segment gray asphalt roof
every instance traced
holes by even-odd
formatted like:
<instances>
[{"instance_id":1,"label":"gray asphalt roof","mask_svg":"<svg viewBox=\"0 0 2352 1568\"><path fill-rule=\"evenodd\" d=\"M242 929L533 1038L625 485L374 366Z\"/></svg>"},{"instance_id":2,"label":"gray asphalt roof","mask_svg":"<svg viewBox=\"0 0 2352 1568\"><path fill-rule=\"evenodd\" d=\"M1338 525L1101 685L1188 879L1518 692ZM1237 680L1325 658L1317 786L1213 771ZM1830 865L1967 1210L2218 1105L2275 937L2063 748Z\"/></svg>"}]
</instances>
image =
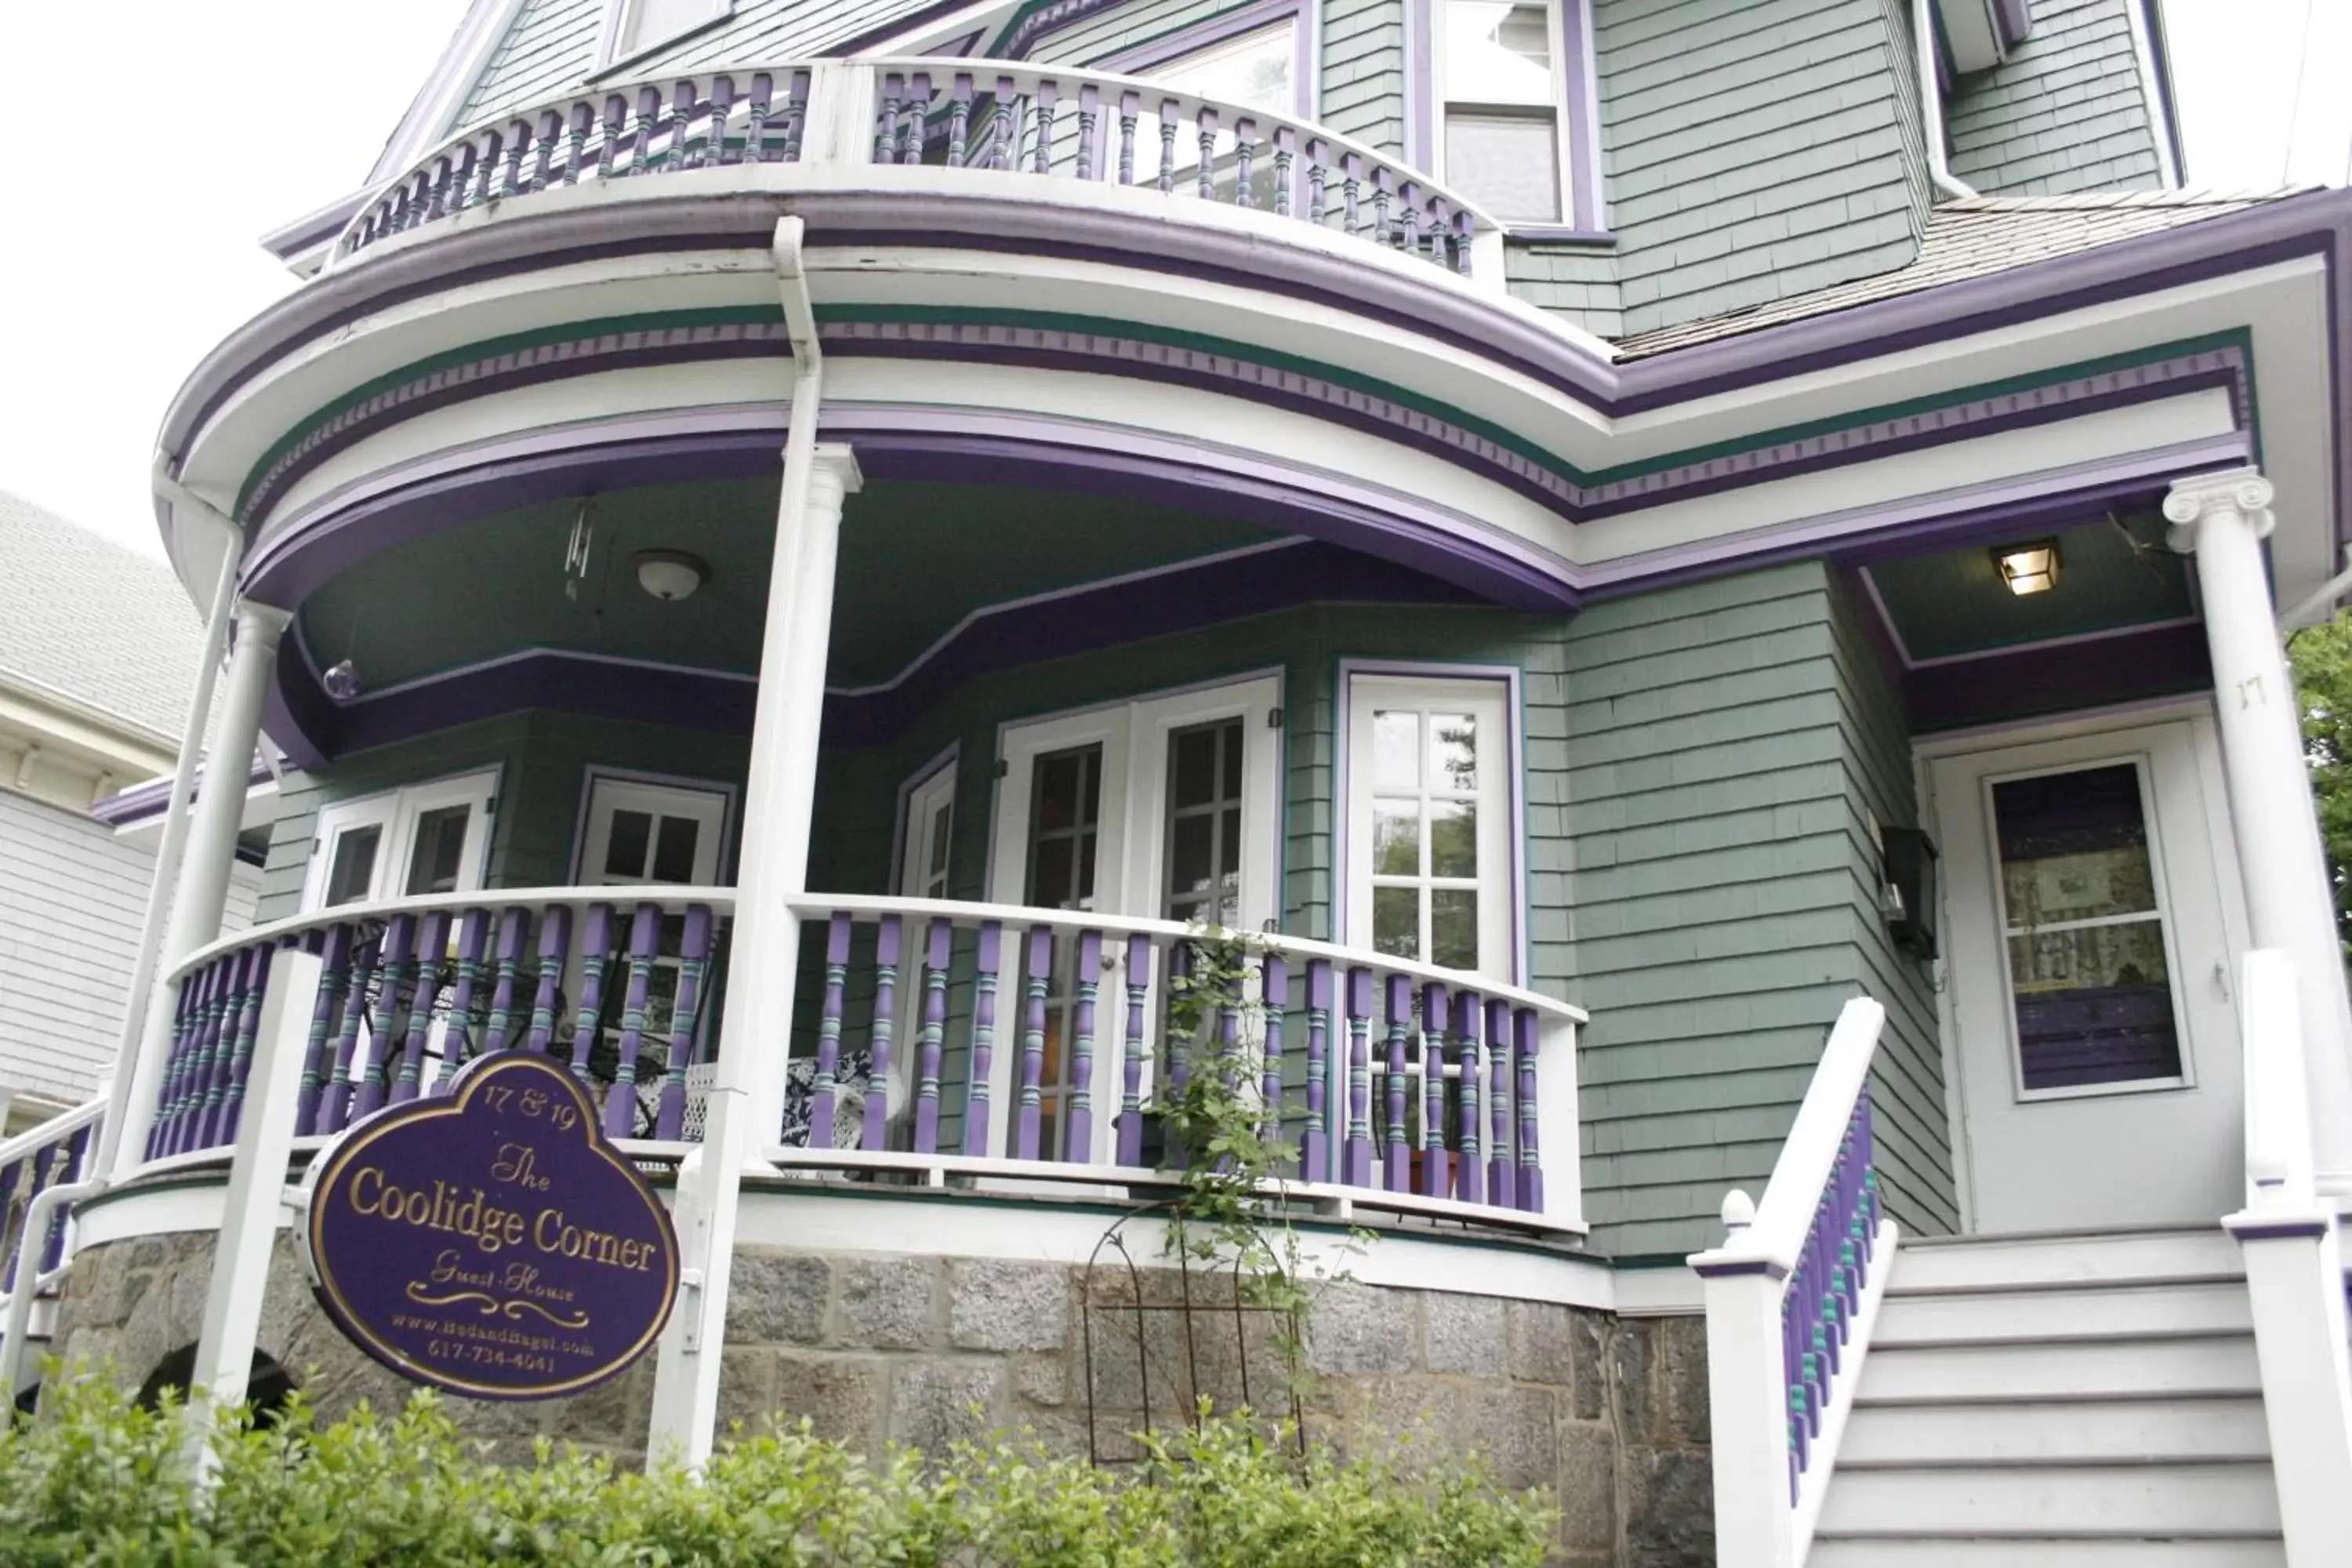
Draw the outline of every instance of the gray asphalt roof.
<instances>
[{"instance_id":1,"label":"gray asphalt roof","mask_svg":"<svg viewBox=\"0 0 2352 1568\"><path fill-rule=\"evenodd\" d=\"M21 681L113 716L176 748L194 679L203 630L199 613L163 561L134 552L8 492L0 491L0 684Z\"/></svg>"},{"instance_id":2,"label":"gray asphalt roof","mask_svg":"<svg viewBox=\"0 0 2352 1568\"><path fill-rule=\"evenodd\" d=\"M1998 272L2275 202L2316 187L2265 192L2171 191L2088 194L2042 197L1977 197L1948 201L1929 213L1917 258L1905 268L1794 296L1738 312L1685 322L1615 340L1620 362L1647 357Z\"/></svg>"}]
</instances>

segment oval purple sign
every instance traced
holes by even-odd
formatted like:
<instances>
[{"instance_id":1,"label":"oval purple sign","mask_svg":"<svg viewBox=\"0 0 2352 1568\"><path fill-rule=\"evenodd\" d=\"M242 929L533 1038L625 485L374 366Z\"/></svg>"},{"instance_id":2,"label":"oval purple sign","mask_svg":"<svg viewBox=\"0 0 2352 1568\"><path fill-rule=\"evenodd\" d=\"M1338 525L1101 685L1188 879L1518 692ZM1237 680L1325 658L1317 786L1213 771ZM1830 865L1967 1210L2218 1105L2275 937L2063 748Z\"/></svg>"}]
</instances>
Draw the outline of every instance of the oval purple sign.
<instances>
[{"instance_id":1,"label":"oval purple sign","mask_svg":"<svg viewBox=\"0 0 2352 1568\"><path fill-rule=\"evenodd\" d=\"M522 1399L572 1394L619 1373L653 1343L669 1315L678 1285L677 1247L670 1218L640 1173L602 1134L592 1100L565 1069L546 1057L512 1051L482 1058L461 1071L452 1094L392 1107L353 1128L328 1155L312 1190L306 1237L318 1299L341 1329L371 1355L409 1378L468 1396Z\"/></svg>"}]
</instances>

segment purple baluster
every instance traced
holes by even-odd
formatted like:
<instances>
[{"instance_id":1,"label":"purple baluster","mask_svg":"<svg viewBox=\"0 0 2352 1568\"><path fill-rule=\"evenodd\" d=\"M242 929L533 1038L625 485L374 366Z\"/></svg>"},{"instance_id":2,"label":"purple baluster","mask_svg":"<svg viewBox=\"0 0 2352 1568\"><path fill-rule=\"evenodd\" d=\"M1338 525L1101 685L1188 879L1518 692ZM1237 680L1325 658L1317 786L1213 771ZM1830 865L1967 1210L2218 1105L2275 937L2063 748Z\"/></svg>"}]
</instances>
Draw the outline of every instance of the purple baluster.
<instances>
[{"instance_id":1,"label":"purple baluster","mask_svg":"<svg viewBox=\"0 0 2352 1568\"><path fill-rule=\"evenodd\" d=\"M338 922L324 933L320 983L315 999L298 1094L296 1136L310 1136L319 1130L320 1101L327 1068L327 1047L348 976L352 932L349 925Z\"/></svg>"},{"instance_id":2,"label":"purple baluster","mask_svg":"<svg viewBox=\"0 0 2352 1568\"><path fill-rule=\"evenodd\" d=\"M1515 1058L1517 1075L1517 1196L1522 1209L1538 1214L1544 1210L1543 1177L1539 1156L1537 1098L1539 1022L1533 1008L1521 1006L1513 1011Z\"/></svg>"},{"instance_id":3,"label":"purple baluster","mask_svg":"<svg viewBox=\"0 0 2352 1568\"><path fill-rule=\"evenodd\" d=\"M661 96L658 89L648 85L639 89L630 135L630 153L625 174L635 175L656 172L653 153L653 144L661 114Z\"/></svg>"},{"instance_id":4,"label":"purple baluster","mask_svg":"<svg viewBox=\"0 0 2352 1568\"><path fill-rule=\"evenodd\" d=\"M1448 1196L1451 1187L1448 1153L1444 1141L1444 1046L1448 1012L1448 994L1442 984L1427 983L1423 989L1423 1032L1421 1055L1423 1082L1423 1194L1433 1197Z\"/></svg>"},{"instance_id":5,"label":"purple baluster","mask_svg":"<svg viewBox=\"0 0 2352 1568\"><path fill-rule=\"evenodd\" d=\"M698 95L696 83L691 79L681 79L674 83L668 135L662 173L679 172L702 161L692 153L690 142L691 124L697 111Z\"/></svg>"},{"instance_id":6,"label":"purple baluster","mask_svg":"<svg viewBox=\"0 0 2352 1568\"><path fill-rule=\"evenodd\" d=\"M233 1144L238 1129L274 949L267 943L257 947L247 991L238 1015L236 1035L218 1112L205 1141L205 1147Z\"/></svg>"},{"instance_id":7,"label":"purple baluster","mask_svg":"<svg viewBox=\"0 0 2352 1568\"><path fill-rule=\"evenodd\" d=\"M1199 159L1196 174L1196 195L1202 199L1212 199L1213 195L1214 146L1217 124L1217 111L1204 105L1198 112L1196 121Z\"/></svg>"},{"instance_id":8,"label":"purple baluster","mask_svg":"<svg viewBox=\"0 0 2352 1568\"><path fill-rule=\"evenodd\" d=\"M1513 1116L1511 1101L1509 1005L1499 1000L1488 1000L1486 1014L1489 1079L1488 1098L1491 1129L1489 1150L1488 1200L1498 1207L1517 1207L1517 1172L1512 1144Z\"/></svg>"},{"instance_id":9,"label":"purple baluster","mask_svg":"<svg viewBox=\"0 0 2352 1568\"><path fill-rule=\"evenodd\" d=\"M416 1098L422 1086L425 1054L440 985L440 971L446 955L449 917L446 911L436 910L424 917L418 946L419 967L414 1001L410 1008L400 1068L391 1090L391 1102L403 1103Z\"/></svg>"},{"instance_id":10,"label":"purple baluster","mask_svg":"<svg viewBox=\"0 0 2352 1568\"><path fill-rule=\"evenodd\" d=\"M947 164L953 168L965 167L969 153L968 143L971 109L974 92L973 77L968 72L959 72L953 79L950 109Z\"/></svg>"},{"instance_id":11,"label":"purple baluster","mask_svg":"<svg viewBox=\"0 0 2352 1568\"><path fill-rule=\"evenodd\" d=\"M898 128L900 103L904 89L904 77L897 73L886 74L877 121L873 162L878 164L891 164L897 163Z\"/></svg>"},{"instance_id":12,"label":"purple baluster","mask_svg":"<svg viewBox=\"0 0 2352 1568\"><path fill-rule=\"evenodd\" d=\"M683 1131L687 1078L692 1057L712 938L713 918L709 906L696 903L688 907L684 921L667 1061L655 1135L665 1142L677 1140Z\"/></svg>"},{"instance_id":13,"label":"purple baluster","mask_svg":"<svg viewBox=\"0 0 2352 1568\"><path fill-rule=\"evenodd\" d=\"M1332 970L1328 960L1311 959L1307 967L1307 1121L1302 1139L1301 1160L1303 1179L1318 1182L1328 1179L1329 1166L1327 1141L1328 1064L1328 1027L1333 996Z\"/></svg>"},{"instance_id":14,"label":"purple baluster","mask_svg":"<svg viewBox=\"0 0 2352 1568\"><path fill-rule=\"evenodd\" d=\"M721 166L736 161L728 151L728 128L734 102L734 84L731 76L722 75L714 78L707 104L708 121L704 162L711 166Z\"/></svg>"},{"instance_id":15,"label":"purple baluster","mask_svg":"<svg viewBox=\"0 0 2352 1568\"><path fill-rule=\"evenodd\" d=\"M1021 1040L1018 1117L1014 1157L1034 1160L1039 1157L1045 999L1049 985L1054 936L1049 929L1039 927L1030 929L1024 947L1023 1027Z\"/></svg>"},{"instance_id":16,"label":"purple baluster","mask_svg":"<svg viewBox=\"0 0 2352 1568\"><path fill-rule=\"evenodd\" d=\"M1133 934L1129 941L1120 985L1126 1012L1121 1047L1123 1085L1118 1143L1118 1163L1130 1167L1141 1164L1142 1110L1141 1082L1147 1047L1144 1024L1145 1004L1150 982L1152 949L1149 937Z\"/></svg>"},{"instance_id":17,"label":"purple baluster","mask_svg":"<svg viewBox=\"0 0 2352 1568\"><path fill-rule=\"evenodd\" d=\"M415 917L406 914L393 915L383 942L380 983L376 1005L369 1016L369 1037L352 1112L354 1121L368 1115L387 1102L393 1049L402 995L407 983L416 932Z\"/></svg>"},{"instance_id":18,"label":"purple baluster","mask_svg":"<svg viewBox=\"0 0 2352 1568\"><path fill-rule=\"evenodd\" d=\"M428 192L428 205L425 216L427 222L440 219L452 210L448 200L452 176L452 165L449 156L443 155L436 158Z\"/></svg>"},{"instance_id":19,"label":"purple baluster","mask_svg":"<svg viewBox=\"0 0 2352 1568\"><path fill-rule=\"evenodd\" d=\"M460 927L455 967L455 978L444 1042L444 1059L441 1068L423 1088L426 1094L446 1093L457 1071L470 1056L475 1026L474 1013L488 946L488 911L476 909L465 911Z\"/></svg>"},{"instance_id":20,"label":"purple baluster","mask_svg":"<svg viewBox=\"0 0 2352 1568\"><path fill-rule=\"evenodd\" d=\"M1421 222L1419 187L1412 181L1402 183L1399 192L1401 209L1399 223L1402 247L1411 254L1419 255Z\"/></svg>"},{"instance_id":21,"label":"purple baluster","mask_svg":"<svg viewBox=\"0 0 2352 1568\"><path fill-rule=\"evenodd\" d=\"M897 980L901 953L902 921L898 915L887 915L877 923L876 985L870 1036L869 1073L866 1094L860 1147L869 1152L887 1149L887 1116L895 1025Z\"/></svg>"},{"instance_id":22,"label":"purple baluster","mask_svg":"<svg viewBox=\"0 0 2352 1568\"><path fill-rule=\"evenodd\" d=\"M1275 190L1275 214L1285 218L1292 216L1294 202L1294 168L1297 133L1288 126L1278 126L1274 136L1276 176Z\"/></svg>"},{"instance_id":23,"label":"purple baluster","mask_svg":"<svg viewBox=\"0 0 2352 1568\"><path fill-rule=\"evenodd\" d=\"M91 1176L90 1163L95 1147L93 1133L100 1130L100 1123L92 1122L76 1130L63 1148L57 1163L65 1182L79 1183ZM73 1205L62 1205L52 1214L40 1254L38 1268L43 1276L58 1268L64 1260L65 1232Z\"/></svg>"},{"instance_id":24,"label":"purple baluster","mask_svg":"<svg viewBox=\"0 0 2352 1568\"><path fill-rule=\"evenodd\" d=\"M618 1139L635 1135L637 1064L642 1047L652 972L658 953L662 912L656 904L645 900L633 910L628 944L628 967L625 988L614 1080L607 1094L603 1121L606 1137Z\"/></svg>"},{"instance_id":25,"label":"purple baluster","mask_svg":"<svg viewBox=\"0 0 2352 1568\"><path fill-rule=\"evenodd\" d=\"M1279 1138L1284 1101L1284 1079L1282 1056L1284 1022L1288 999L1287 963L1280 955L1269 953L1264 961L1262 974L1262 994L1265 1010L1265 1048L1262 1065L1261 1112L1261 1134L1270 1146Z\"/></svg>"},{"instance_id":26,"label":"purple baluster","mask_svg":"<svg viewBox=\"0 0 2352 1568\"><path fill-rule=\"evenodd\" d=\"M994 102L992 109L991 141L988 166L991 170L1003 171L1009 169L1013 151L1010 140L1018 132L1017 119L1020 113L1015 96L1015 82L1012 77L1001 75L997 79Z\"/></svg>"},{"instance_id":27,"label":"purple baluster","mask_svg":"<svg viewBox=\"0 0 2352 1568\"><path fill-rule=\"evenodd\" d=\"M1373 997L1373 977L1370 969L1360 966L1349 969L1346 998L1348 1016L1348 1121L1344 1151L1344 1179L1349 1185L1371 1187L1370 1079L1369 1035Z\"/></svg>"},{"instance_id":28,"label":"purple baluster","mask_svg":"<svg viewBox=\"0 0 2352 1568\"><path fill-rule=\"evenodd\" d=\"M982 924L978 947L974 1005L967 1060L968 1083L964 1129L964 1152L973 1156L991 1153L992 1134L991 1075L992 1071L992 1041L1002 932L1001 923L991 921Z\"/></svg>"},{"instance_id":29,"label":"purple baluster","mask_svg":"<svg viewBox=\"0 0 2352 1568\"><path fill-rule=\"evenodd\" d=\"M534 1000L525 1039L526 1047L535 1054L550 1053L554 1037L561 984L570 947L572 912L569 907L558 905L546 910L540 923L539 957Z\"/></svg>"},{"instance_id":30,"label":"purple baluster","mask_svg":"<svg viewBox=\"0 0 2352 1568\"><path fill-rule=\"evenodd\" d=\"M743 162L758 163L769 161L768 134L773 91L773 79L771 73L761 72L753 74L747 110Z\"/></svg>"},{"instance_id":31,"label":"purple baluster","mask_svg":"<svg viewBox=\"0 0 2352 1568\"><path fill-rule=\"evenodd\" d=\"M1049 173L1058 100L1058 84L1050 78L1038 81L1035 98L1035 140L1033 153L1034 172L1042 175Z\"/></svg>"},{"instance_id":32,"label":"purple baluster","mask_svg":"<svg viewBox=\"0 0 2352 1568\"><path fill-rule=\"evenodd\" d=\"M1411 1192L1411 1150L1409 1142L1407 1038L1412 1026L1412 982L1403 974L1391 974L1386 981L1387 1052L1385 1168L1387 1190L1395 1193Z\"/></svg>"},{"instance_id":33,"label":"purple baluster","mask_svg":"<svg viewBox=\"0 0 2352 1568\"><path fill-rule=\"evenodd\" d=\"M1235 124L1237 155L1236 165L1236 203L1241 207L1253 208L1255 205L1252 178L1256 142L1256 123L1254 118L1244 116L1238 119Z\"/></svg>"},{"instance_id":34,"label":"purple baluster","mask_svg":"<svg viewBox=\"0 0 2352 1568\"><path fill-rule=\"evenodd\" d=\"M621 149L625 143L628 107L626 100L618 93L607 95L604 106L602 138L598 151L601 175L606 178L617 177L621 171Z\"/></svg>"},{"instance_id":35,"label":"purple baluster","mask_svg":"<svg viewBox=\"0 0 2352 1568\"><path fill-rule=\"evenodd\" d=\"M914 1137L914 1150L921 1154L937 1152L944 1032L952 926L947 919L933 919L929 925L925 938L923 1024L919 1052Z\"/></svg>"},{"instance_id":36,"label":"purple baluster","mask_svg":"<svg viewBox=\"0 0 2352 1568\"><path fill-rule=\"evenodd\" d=\"M1172 195L1175 168L1175 142L1181 107L1177 100L1165 99L1160 106L1160 157L1156 184L1162 195Z\"/></svg>"},{"instance_id":37,"label":"purple baluster","mask_svg":"<svg viewBox=\"0 0 2352 1568\"><path fill-rule=\"evenodd\" d=\"M201 971L184 975L175 989L173 1026L142 1154L145 1159L154 1159L161 1153L178 1083L185 1069L185 1058L196 1021L201 1016L201 1005L205 973Z\"/></svg>"},{"instance_id":38,"label":"purple baluster","mask_svg":"<svg viewBox=\"0 0 2352 1568\"><path fill-rule=\"evenodd\" d=\"M928 134L928 116L933 90L929 74L919 72L909 78L908 100L903 108L905 124L901 133L900 163L919 166L924 161L924 151Z\"/></svg>"},{"instance_id":39,"label":"purple baluster","mask_svg":"<svg viewBox=\"0 0 2352 1568\"><path fill-rule=\"evenodd\" d=\"M531 123L528 119L519 117L509 124L506 136L504 164L493 193L495 197L501 198L520 194L529 186L530 182L524 172L525 156L535 150Z\"/></svg>"},{"instance_id":40,"label":"purple baluster","mask_svg":"<svg viewBox=\"0 0 2352 1568\"><path fill-rule=\"evenodd\" d=\"M1343 232L1353 234L1359 232L1360 213L1360 201L1361 169L1361 154L1348 152L1342 159Z\"/></svg>"},{"instance_id":41,"label":"purple baluster","mask_svg":"<svg viewBox=\"0 0 2352 1568\"><path fill-rule=\"evenodd\" d=\"M1308 221L1319 226L1326 223L1327 181L1329 157L1328 142L1318 137L1307 143Z\"/></svg>"},{"instance_id":42,"label":"purple baluster","mask_svg":"<svg viewBox=\"0 0 2352 1568\"><path fill-rule=\"evenodd\" d=\"M1486 1201L1486 1164L1482 1150L1484 1136L1481 1093L1483 1072L1481 1037L1484 1013L1478 994L1465 989L1455 993L1453 1007L1458 1069L1459 1106L1459 1156L1456 1162L1457 1198L1465 1203L1481 1204Z\"/></svg>"},{"instance_id":43,"label":"purple baluster","mask_svg":"<svg viewBox=\"0 0 2352 1568\"><path fill-rule=\"evenodd\" d=\"M487 173L480 167L476 146L470 141L458 151L455 166L451 206L452 213L461 212L473 204L478 177Z\"/></svg>"},{"instance_id":44,"label":"purple baluster","mask_svg":"<svg viewBox=\"0 0 2352 1568\"><path fill-rule=\"evenodd\" d=\"M1062 1152L1064 1160L1074 1163L1091 1163L1094 1157L1093 1086L1096 1047L1097 1009L1101 963L1101 932L1088 931L1080 934L1076 957L1076 998L1074 1009L1068 1128Z\"/></svg>"},{"instance_id":45,"label":"purple baluster","mask_svg":"<svg viewBox=\"0 0 2352 1568\"><path fill-rule=\"evenodd\" d=\"M1475 236L1475 222L1468 211L1456 212L1454 221L1455 228L1455 268L1458 274L1466 279L1473 276L1473 242Z\"/></svg>"},{"instance_id":46,"label":"purple baluster","mask_svg":"<svg viewBox=\"0 0 2352 1568\"><path fill-rule=\"evenodd\" d=\"M1080 89L1078 118L1079 136L1076 153L1076 177L1083 182L1096 178L1096 132L1099 116L1099 89L1092 84L1084 84Z\"/></svg>"},{"instance_id":47,"label":"purple baluster","mask_svg":"<svg viewBox=\"0 0 2352 1568\"><path fill-rule=\"evenodd\" d=\"M510 1045L522 958L529 942L531 915L527 907L509 906L501 914L490 1004L484 1028L481 1051L485 1055L502 1050Z\"/></svg>"},{"instance_id":48,"label":"purple baluster","mask_svg":"<svg viewBox=\"0 0 2352 1568\"><path fill-rule=\"evenodd\" d=\"M216 1104L219 1091L218 1077L234 1037L235 1024L252 957L249 951L222 956L214 964L221 978L208 998L204 1026L174 1115L173 1132L167 1143L167 1152L182 1152L199 1147L209 1104Z\"/></svg>"},{"instance_id":49,"label":"purple baluster","mask_svg":"<svg viewBox=\"0 0 2352 1568\"><path fill-rule=\"evenodd\" d=\"M316 1131L326 1135L340 1132L348 1123L351 1100L352 1063L367 1009L367 991L381 961L382 937L362 942L354 936L350 980L336 1028L336 1043L332 1067L323 1085Z\"/></svg>"},{"instance_id":50,"label":"purple baluster","mask_svg":"<svg viewBox=\"0 0 2352 1568\"><path fill-rule=\"evenodd\" d=\"M838 911L832 916L828 927L817 1048L812 1085L808 1147L829 1149L836 1145L835 1118L840 1041L842 1032L846 971L853 921L849 914Z\"/></svg>"},{"instance_id":51,"label":"purple baluster","mask_svg":"<svg viewBox=\"0 0 2352 1568\"><path fill-rule=\"evenodd\" d=\"M789 80L782 162L797 163L802 159L810 91L811 75L807 70L796 71Z\"/></svg>"},{"instance_id":52,"label":"purple baluster","mask_svg":"<svg viewBox=\"0 0 2352 1568\"><path fill-rule=\"evenodd\" d=\"M1140 104L1139 94L1132 89L1121 93L1118 115L1119 136L1116 164L1118 182L1122 186L1131 185L1133 182L1136 135Z\"/></svg>"}]
</instances>

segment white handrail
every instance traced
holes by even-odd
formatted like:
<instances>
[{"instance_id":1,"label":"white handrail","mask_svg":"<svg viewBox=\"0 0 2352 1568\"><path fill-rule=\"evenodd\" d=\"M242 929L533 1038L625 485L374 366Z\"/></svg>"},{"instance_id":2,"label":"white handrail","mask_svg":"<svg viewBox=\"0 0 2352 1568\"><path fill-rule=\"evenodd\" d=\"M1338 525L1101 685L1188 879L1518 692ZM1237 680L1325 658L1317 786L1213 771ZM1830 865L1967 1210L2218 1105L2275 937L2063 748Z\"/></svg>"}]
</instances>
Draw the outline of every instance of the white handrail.
<instances>
[{"instance_id":1,"label":"white handrail","mask_svg":"<svg viewBox=\"0 0 2352 1568\"><path fill-rule=\"evenodd\" d=\"M1885 1007L1874 999L1863 996L1847 1002L1832 1029L1804 1100L1751 1220L1743 1230L1704 1256L1711 1265L1752 1262L1769 1265L1785 1273L1795 1267L1823 1190L1836 1163L1850 1119L1866 1082L1885 1016Z\"/></svg>"},{"instance_id":2,"label":"white handrail","mask_svg":"<svg viewBox=\"0 0 2352 1568\"><path fill-rule=\"evenodd\" d=\"M66 1140L82 1129L96 1124L105 1114L109 1091L107 1084L101 1083L94 1100L62 1112L13 1138L0 1142L0 1170L24 1158Z\"/></svg>"}]
</instances>

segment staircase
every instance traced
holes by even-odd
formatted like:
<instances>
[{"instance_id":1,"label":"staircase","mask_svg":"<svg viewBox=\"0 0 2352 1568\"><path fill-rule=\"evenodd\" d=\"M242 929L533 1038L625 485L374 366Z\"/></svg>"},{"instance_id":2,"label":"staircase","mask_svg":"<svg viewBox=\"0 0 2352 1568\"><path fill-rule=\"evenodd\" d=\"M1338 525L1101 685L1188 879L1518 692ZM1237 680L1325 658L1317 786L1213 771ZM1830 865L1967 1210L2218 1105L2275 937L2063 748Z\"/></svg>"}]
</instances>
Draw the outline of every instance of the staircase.
<instances>
[{"instance_id":1,"label":"staircase","mask_svg":"<svg viewBox=\"0 0 2352 1568\"><path fill-rule=\"evenodd\" d=\"M2218 1227L1905 1240L1899 1246L1806 1563L1816 1568L2282 1568L2285 1558L2241 1248Z\"/></svg>"}]
</instances>

